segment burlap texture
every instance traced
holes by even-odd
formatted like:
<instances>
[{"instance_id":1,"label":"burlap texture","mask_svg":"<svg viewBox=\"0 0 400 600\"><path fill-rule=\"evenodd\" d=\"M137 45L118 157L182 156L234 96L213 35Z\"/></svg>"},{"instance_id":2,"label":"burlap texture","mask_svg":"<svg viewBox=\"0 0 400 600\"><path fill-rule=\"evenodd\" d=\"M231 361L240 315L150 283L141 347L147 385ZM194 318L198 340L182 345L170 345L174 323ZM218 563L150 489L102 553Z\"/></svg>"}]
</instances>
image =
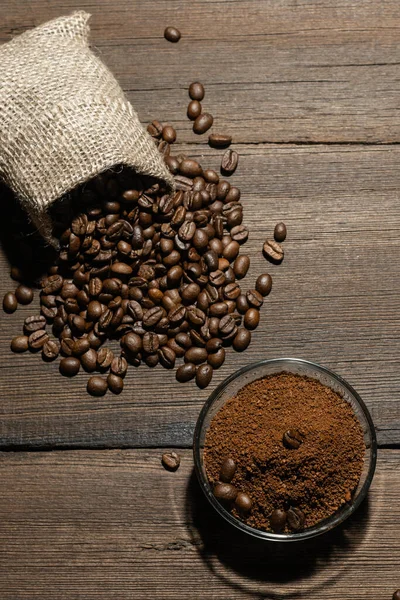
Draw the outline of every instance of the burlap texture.
<instances>
[{"instance_id":1,"label":"burlap texture","mask_svg":"<svg viewBox=\"0 0 400 600\"><path fill-rule=\"evenodd\" d=\"M58 18L23 34L0 47L0 175L19 197L35 224L46 238L50 240L51 224L46 212L50 204L78 185L107 169L119 164L131 166L141 173L163 179L173 186L173 181L151 137L142 127L135 111L112 74L99 58L91 51L88 44L90 15L84 12L76 12L69 16Z\"/></svg>"}]
</instances>

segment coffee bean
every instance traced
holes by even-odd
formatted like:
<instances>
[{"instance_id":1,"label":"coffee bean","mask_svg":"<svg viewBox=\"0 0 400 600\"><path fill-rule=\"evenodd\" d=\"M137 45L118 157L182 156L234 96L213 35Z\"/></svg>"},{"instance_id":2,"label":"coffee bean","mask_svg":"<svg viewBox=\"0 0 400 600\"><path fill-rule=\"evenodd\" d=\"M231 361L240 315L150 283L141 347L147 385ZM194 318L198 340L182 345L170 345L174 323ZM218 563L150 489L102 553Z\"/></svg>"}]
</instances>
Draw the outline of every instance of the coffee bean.
<instances>
[{"instance_id":1,"label":"coffee bean","mask_svg":"<svg viewBox=\"0 0 400 600\"><path fill-rule=\"evenodd\" d=\"M282 439L283 443L287 448L292 449L298 449L303 442L303 436L299 431L295 429L292 429L285 432Z\"/></svg>"},{"instance_id":2,"label":"coffee bean","mask_svg":"<svg viewBox=\"0 0 400 600\"><path fill-rule=\"evenodd\" d=\"M124 377L126 374L128 366L127 362L125 358L121 356L117 357L116 357L112 360L110 368L112 373L120 377Z\"/></svg>"},{"instance_id":3,"label":"coffee bean","mask_svg":"<svg viewBox=\"0 0 400 600\"><path fill-rule=\"evenodd\" d=\"M197 229L194 236L192 241L193 245L197 250L201 250L207 248L208 243L209 239L207 234L204 230L200 229Z\"/></svg>"},{"instance_id":4,"label":"coffee bean","mask_svg":"<svg viewBox=\"0 0 400 600\"><path fill-rule=\"evenodd\" d=\"M240 189L235 186L231 186L226 196L225 201L227 203L233 202L237 202L239 201L241 196L241 192Z\"/></svg>"},{"instance_id":5,"label":"coffee bean","mask_svg":"<svg viewBox=\"0 0 400 600\"><path fill-rule=\"evenodd\" d=\"M245 277L249 268L250 264L250 258L246 255L239 255L235 260L233 267L234 272L237 279L241 279Z\"/></svg>"},{"instance_id":6,"label":"coffee bean","mask_svg":"<svg viewBox=\"0 0 400 600\"><path fill-rule=\"evenodd\" d=\"M226 299L231 300L236 300L239 296L241 293L240 285L235 282L231 283L229 283L223 288L223 292Z\"/></svg>"},{"instance_id":7,"label":"coffee bean","mask_svg":"<svg viewBox=\"0 0 400 600\"><path fill-rule=\"evenodd\" d=\"M224 316L228 313L228 307L226 303L227 302L215 302L217 303L211 305L209 309L209 315L213 317L217 317L221 318Z\"/></svg>"},{"instance_id":8,"label":"coffee bean","mask_svg":"<svg viewBox=\"0 0 400 600\"><path fill-rule=\"evenodd\" d=\"M232 140L232 136L221 134L210 134L209 137L208 142L211 147L216 148L223 148L227 147L231 144Z\"/></svg>"},{"instance_id":9,"label":"coffee bean","mask_svg":"<svg viewBox=\"0 0 400 600\"><path fill-rule=\"evenodd\" d=\"M56 274L50 276L46 278L42 281L42 290L45 295L54 294L60 291L63 285L63 279L61 275Z\"/></svg>"},{"instance_id":10,"label":"coffee bean","mask_svg":"<svg viewBox=\"0 0 400 600\"><path fill-rule=\"evenodd\" d=\"M10 345L11 349L14 353L21 353L27 351L29 346L28 341L28 336L22 335L13 338Z\"/></svg>"},{"instance_id":11,"label":"coffee bean","mask_svg":"<svg viewBox=\"0 0 400 600\"><path fill-rule=\"evenodd\" d=\"M198 116L194 122L193 127L193 129L194 133L200 135L204 133L210 129L213 123L213 117L211 114L207 113L203 113Z\"/></svg>"},{"instance_id":12,"label":"coffee bean","mask_svg":"<svg viewBox=\"0 0 400 600\"><path fill-rule=\"evenodd\" d=\"M202 174L202 168L199 163L195 160L191 159L184 159L179 166L179 172L183 175L190 178L194 179Z\"/></svg>"},{"instance_id":13,"label":"coffee bean","mask_svg":"<svg viewBox=\"0 0 400 600\"><path fill-rule=\"evenodd\" d=\"M114 373L110 373L107 378L107 385L109 390L114 394L120 394L123 390L124 386L124 382L122 378Z\"/></svg>"},{"instance_id":14,"label":"coffee bean","mask_svg":"<svg viewBox=\"0 0 400 600\"><path fill-rule=\"evenodd\" d=\"M208 353L213 353L217 352L223 347L223 343L222 339L218 338L211 338L211 339L207 341L206 346L205 346Z\"/></svg>"},{"instance_id":15,"label":"coffee bean","mask_svg":"<svg viewBox=\"0 0 400 600\"><path fill-rule=\"evenodd\" d=\"M157 334L156 334L152 332L146 332L143 338L142 345L143 343L143 349L146 353L151 354L156 353L159 347L159 340Z\"/></svg>"},{"instance_id":16,"label":"coffee bean","mask_svg":"<svg viewBox=\"0 0 400 600\"><path fill-rule=\"evenodd\" d=\"M202 107L201 103L197 100L190 100L192 101L188 104L187 111L187 115L190 120L194 120L200 115L202 111Z\"/></svg>"},{"instance_id":17,"label":"coffee bean","mask_svg":"<svg viewBox=\"0 0 400 600\"><path fill-rule=\"evenodd\" d=\"M161 460L162 465L165 469L173 472L177 470L179 468L181 459L179 455L175 452L169 452L163 454Z\"/></svg>"},{"instance_id":18,"label":"coffee bean","mask_svg":"<svg viewBox=\"0 0 400 600\"><path fill-rule=\"evenodd\" d=\"M73 339L69 337L63 337L61 340L61 351L64 356L72 356L75 343Z\"/></svg>"},{"instance_id":19,"label":"coffee bean","mask_svg":"<svg viewBox=\"0 0 400 600\"><path fill-rule=\"evenodd\" d=\"M73 355L79 357L90 349L90 343L88 339L82 337L74 342L74 344L72 350Z\"/></svg>"},{"instance_id":20,"label":"coffee bean","mask_svg":"<svg viewBox=\"0 0 400 600\"><path fill-rule=\"evenodd\" d=\"M80 368L80 362L77 358L73 357L68 357L61 359L59 366L60 373L65 376L69 377L73 377L79 372Z\"/></svg>"},{"instance_id":21,"label":"coffee bean","mask_svg":"<svg viewBox=\"0 0 400 600\"><path fill-rule=\"evenodd\" d=\"M49 338L48 333L44 330L37 330L39 331L35 331L29 335L28 342L30 349L35 350L40 350Z\"/></svg>"},{"instance_id":22,"label":"coffee bean","mask_svg":"<svg viewBox=\"0 0 400 600\"><path fill-rule=\"evenodd\" d=\"M109 369L114 358L114 355L111 349L104 347L103 347L98 351L97 356L97 364L98 368L102 370L106 370Z\"/></svg>"},{"instance_id":23,"label":"coffee bean","mask_svg":"<svg viewBox=\"0 0 400 600\"><path fill-rule=\"evenodd\" d=\"M82 366L86 372L90 373L95 371L97 367L97 353L95 349L91 348L81 356L80 355L80 359ZM88 338L89 342L90 342L89 336Z\"/></svg>"},{"instance_id":24,"label":"coffee bean","mask_svg":"<svg viewBox=\"0 0 400 600\"><path fill-rule=\"evenodd\" d=\"M168 125L167 125L163 127L162 134L163 139L170 144L172 144L176 141L176 137L177 137L176 131L172 126Z\"/></svg>"},{"instance_id":25,"label":"coffee bean","mask_svg":"<svg viewBox=\"0 0 400 600\"><path fill-rule=\"evenodd\" d=\"M197 368L196 375L196 383L199 388L203 389L207 387L211 381L213 373L213 369L210 364L202 364Z\"/></svg>"},{"instance_id":26,"label":"coffee bean","mask_svg":"<svg viewBox=\"0 0 400 600\"><path fill-rule=\"evenodd\" d=\"M87 309L87 316L88 320L92 321L96 321L101 317L103 310L103 305L99 302L95 300L93 300L88 304Z\"/></svg>"},{"instance_id":27,"label":"coffee bean","mask_svg":"<svg viewBox=\"0 0 400 600\"><path fill-rule=\"evenodd\" d=\"M241 225L237 225L233 227L232 228L230 232L232 239L240 244L244 244L248 239L249 234L248 230L245 226Z\"/></svg>"},{"instance_id":28,"label":"coffee bean","mask_svg":"<svg viewBox=\"0 0 400 600\"><path fill-rule=\"evenodd\" d=\"M123 347L130 353L134 355L138 354L142 349L142 338L137 334L132 332L125 335L121 343Z\"/></svg>"},{"instance_id":29,"label":"coffee bean","mask_svg":"<svg viewBox=\"0 0 400 600\"><path fill-rule=\"evenodd\" d=\"M92 376L87 383L87 390L90 395L98 397L104 396L107 391L108 387L107 381L104 377L98 376Z\"/></svg>"},{"instance_id":30,"label":"coffee bean","mask_svg":"<svg viewBox=\"0 0 400 600\"><path fill-rule=\"evenodd\" d=\"M10 270L10 276L12 279L16 281L21 282L25 279L25 275L22 269L16 266L12 266Z\"/></svg>"},{"instance_id":31,"label":"coffee bean","mask_svg":"<svg viewBox=\"0 0 400 600\"><path fill-rule=\"evenodd\" d=\"M264 297L268 296L272 288L272 279L270 275L268 274L262 274L257 278L256 282L256 286L255 286L258 293L260 294Z\"/></svg>"},{"instance_id":32,"label":"coffee bean","mask_svg":"<svg viewBox=\"0 0 400 600\"><path fill-rule=\"evenodd\" d=\"M153 327L162 319L166 312L159 306L155 306L145 311L143 315L143 323L144 327L148 328Z\"/></svg>"},{"instance_id":33,"label":"coffee bean","mask_svg":"<svg viewBox=\"0 0 400 600\"><path fill-rule=\"evenodd\" d=\"M203 100L205 93L204 86L199 82L194 82L190 84L189 89L189 95L192 100L196 100L200 101Z\"/></svg>"},{"instance_id":34,"label":"coffee bean","mask_svg":"<svg viewBox=\"0 0 400 600\"><path fill-rule=\"evenodd\" d=\"M275 263L279 263L283 260L284 256L284 252L282 247L278 243L273 240L267 240L263 246L263 250L265 257L269 259L270 261Z\"/></svg>"},{"instance_id":35,"label":"coffee bean","mask_svg":"<svg viewBox=\"0 0 400 600\"><path fill-rule=\"evenodd\" d=\"M305 516L303 512L297 507L290 507L287 512L287 523L290 529L296 532L301 530L304 528L305 520Z\"/></svg>"},{"instance_id":36,"label":"coffee bean","mask_svg":"<svg viewBox=\"0 0 400 600\"><path fill-rule=\"evenodd\" d=\"M274 237L275 241L279 243L283 242L286 238L287 232L286 226L283 222L276 224L274 231Z\"/></svg>"},{"instance_id":37,"label":"coffee bean","mask_svg":"<svg viewBox=\"0 0 400 600\"><path fill-rule=\"evenodd\" d=\"M400 600L400 589L399 589L395 591L392 597L392 600Z\"/></svg>"},{"instance_id":38,"label":"coffee bean","mask_svg":"<svg viewBox=\"0 0 400 600\"><path fill-rule=\"evenodd\" d=\"M224 154L222 158L221 165L221 173L225 175L232 175L235 171L237 167L239 158L238 153L230 149L228 149Z\"/></svg>"},{"instance_id":39,"label":"coffee bean","mask_svg":"<svg viewBox=\"0 0 400 600\"><path fill-rule=\"evenodd\" d=\"M255 289L251 289L246 292L246 296L249 306L257 308L261 307L263 303L263 298L261 294L256 290Z\"/></svg>"},{"instance_id":40,"label":"coffee bean","mask_svg":"<svg viewBox=\"0 0 400 600\"><path fill-rule=\"evenodd\" d=\"M221 465L220 472L220 480L225 483L230 483L234 476L236 471L236 464L234 460L230 457L226 457L223 461Z\"/></svg>"},{"instance_id":41,"label":"coffee bean","mask_svg":"<svg viewBox=\"0 0 400 600\"><path fill-rule=\"evenodd\" d=\"M176 359L176 355L174 351L169 347L168 346L164 346L158 350L159 361L161 365L165 368L170 369L174 368Z\"/></svg>"},{"instance_id":42,"label":"coffee bean","mask_svg":"<svg viewBox=\"0 0 400 600\"><path fill-rule=\"evenodd\" d=\"M223 257L230 261L231 262L237 257L240 249L239 243L236 241L231 240L225 247L223 251Z\"/></svg>"},{"instance_id":43,"label":"coffee bean","mask_svg":"<svg viewBox=\"0 0 400 600\"><path fill-rule=\"evenodd\" d=\"M245 294L240 294L236 300L236 307L237 311L241 314L245 314L249 308L250 308Z\"/></svg>"},{"instance_id":44,"label":"coffee bean","mask_svg":"<svg viewBox=\"0 0 400 600\"><path fill-rule=\"evenodd\" d=\"M251 511L252 507L252 501L249 495L243 492L239 492L236 497L234 505L237 510L243 515L247 514Z\"/></svg>"},{"instance_id":45,"label":"coffee bean","mask_svg":"<svg viewBox=\"0 0 400 600\"><path fill-rule=\"evenodd\" d=\"M182 383L187 382L193 379L196 375L196 368L195 364L189 362L182 365L177 369L176 373L176 377L177 381Z\"/></svg>"},{"instance_id":46,"label":"coffee bean","mask_svg":"<svg viewBox=\"0 0 400 600\"><path fill-rule=\"evenodd\" d=\"M164 30L164 38L168 41L173 43L177 43L181 38L181 33L177 28L170 26Z\"/></svg>"},{"instance_id":47,"label":"coffee bean","mask_svg":"<svg viewBox=\"0 0 400 600\"><path fill-rule=\"evenodd\" d=\"M53 361L54 360L58 357L60 350L60 345L58 341L49 339L45 343L42 348L42 356L43 360L49 361Z\"/></svg>"},{"instance_id":48,"label":"coffee bean","mask_svg":"<svg viewBox=\"0 0 400 600\"><path fill-rule=\"evenodd\" d=\"M192 347L187 350L185 354L184 359L186 363L192 363L196 365L203 363L207 360L208 355L206 349L201 347Z\"/></svg>"},{"instance_id":49,"label":"coffee bean","mask_svg":"<svg viewBox=\"0 0 400 600\"><path fill-rule=\"evenodd\" d=\"M187 318L190 323L196 326L201 326L205 323L206 317L205 313L196 307L192 306L187 308Z\"/></svg>"},{"instance_id":50,"label":"coffee bean","mask_svg":"<svg viewBox=\"0 0 400 600\"><path fill-rule=\"evenodd\" d=\"M33 290L30 288L22 284L16 288L15 294L17 301L21 304L26 305L31 303L33 299L34 295Z\"/></svg>"},{"instance_id":51,"label":"coffee bean","mask_svg":"<svg viewBox=\"0 0 400 600\"><path fill-rule=\"evenodd\" d=\"M239 327L237 331L236 335L232 343L233 348L238 352L242 352L242 351L246 350L250 343L251 339L251 333L247 329L243 327Z\"/></svg>"},{"instance_id":52,"label":"coffee bean","mask_svg":"<svg viewBox=\"0 0 400 600\"><path fill-rule=\"evenodd\" d=\"M225 350L224 348L220 348L219 350L213 353L208 355L207 361L210 366L215 370L221 367L225 360Z\"/></svg>"},{"instance_id":53,"label":"coffee bean","mask_svg":"<svg viewBox=\"0 0 400 600\"><path fill-rule=\"evenodd\" d=\"M272 513L270 517L270 525L272 529L275 533L279 533L283 531L285 527L287 519L287 514L284 510L280 509L275 509Z\"/></svg>"},{"instance_id":54,"label":"coffee bean","mask_svg":"<svg viewBox=\"0 0 400 600\"><path fill-rule=\"evenodd\" d=\"M222 337L228 336L230 334L234 331L236 332L237 328L235 320L232 316L232 315L229 314L221 318L219 325L219 330L221 334Z\"/></svg>"},{"instance_id":55,"label":"coffee bean","mask_svg":"<svg viewBox=\"0 0 400 600\"><path fill-rule=\"evenodd\" d=\"M157 139L161 137L162 133L163 126L162 125L159 121L155 120L150 124L148 125L147 130L149 134L153 137Z\"/></svg>"},{"instance_id":56,"label":"coffee bean","mask_svg":"<svg viewBox=\"0 0 400 600\"><path fill-rule=\"evenodd\" d=\"M218 270L214 271L209 274L209 279L212 286L219 287L225 284L226 280L226 276L225 275L222 271L218 269Z\"/></svg>"},{"instance_id":57,"label":"coffee bean","mask_svg":"<svg viewBox=\"0 0 400 600\"><path fill-rule=\"evenodd\" d=\"M256 329L259 323L260 317L259 311L255 308L249 308L246 312L244 316L244 324L245 328L249 330L253 330Z\"/></svg>"},{"instance_id":58,"label":"coffee bean","mask_svg":"<svg viewBox=\"0 0 400 600\"><path fill-rule=\"evenodd\" d=\"M111 274L122 278L127 278L132 272L132 268L128 265L126 263L120 262L114 262L111 267Z\"/></svg>"},{"instance_id":59,"label":"coffee bean","mask_svg":"<svg viewBox=\"0 0 400 600\"><path fill-rule=\"evenodd\" d=\"M10 292L9 292L4 295L3 302L3 309L6 313L10 314L14 313L17 309L18 305L17 299L14 293Z\"/></svg>"},{"instance_id":60,"label":"coffee bean","mask_svg":"<svg viewBox=\"0 0 400 600\"><path fill-rule=\"evenodd\" d=\"M235 487L228 483L217 483L214 487L213 492L214 496L223 504L229 504L234 502L237 496L238 492Z\"/></svg>"}]
</instances>

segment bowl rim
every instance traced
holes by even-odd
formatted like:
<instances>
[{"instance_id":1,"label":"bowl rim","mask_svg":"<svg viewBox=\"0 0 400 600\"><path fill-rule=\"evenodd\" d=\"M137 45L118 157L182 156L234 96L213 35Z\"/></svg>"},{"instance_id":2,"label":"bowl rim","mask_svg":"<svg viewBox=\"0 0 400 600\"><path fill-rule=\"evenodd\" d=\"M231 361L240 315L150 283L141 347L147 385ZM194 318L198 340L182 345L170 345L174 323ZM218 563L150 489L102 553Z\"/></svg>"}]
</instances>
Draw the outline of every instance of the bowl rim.
<instances>
[{"instance_id":1,"label":"bowl rim","mask_svg":"<svg viewBox=\"0 0 400 600\"><path fill-rule=\"evenodd\" d=\"M369 410L355 389L343 378L330 369L319 364L308 360L290 357L264 359L245 366L234 372L222 381L212 392L204 404L199 414L194 431L193 442L193 454L195 470L201 488L210 503L220 516L236 528L250 536L270 542L288 542L301 541L312 538L327 532L341 524L355 512L365 498L371 484L375 471L377 459L377 442L375 428ZM367 422L371 440L369 469L363 485L354 503L348 505L348 510L337 512L310 528L298 533L282 534L267 532L249 526L232 515L217 501L212 493L210 484L202 469L200 454L200 435L204 421L209 410L215 401L226 387L233 381L242 375L263 365L282 363L282 371L284 371L284 364L295 364L306 365L328 375L343 385L354 397L361 409Z\"/></svg>"}]
</instances>

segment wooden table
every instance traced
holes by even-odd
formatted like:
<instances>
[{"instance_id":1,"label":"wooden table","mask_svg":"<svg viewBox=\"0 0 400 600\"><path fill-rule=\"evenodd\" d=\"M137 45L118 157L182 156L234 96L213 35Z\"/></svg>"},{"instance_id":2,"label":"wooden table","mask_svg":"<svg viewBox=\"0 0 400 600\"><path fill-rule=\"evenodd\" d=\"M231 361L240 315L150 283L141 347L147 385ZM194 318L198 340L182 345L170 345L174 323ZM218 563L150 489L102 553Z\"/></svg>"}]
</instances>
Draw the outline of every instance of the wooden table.
<instances>
[{"instance_id":1,"label":"wooden table","mask_svg":"<svg viewBox=\"0 0 400 600\"><path fill-rule=\"evenodd\" d=\"M1 315L0 339L1 433L0 475L0 597L4 600L94 600L291 598L357 600L386 600L400 584L398 542L400 531L400 373L400 308L399 287L400 265L400 112L400 5L398 0L279 0L156 0L151 1L3 0L0 9L0 42L5 42L20 32L78 8L92 12L92 41L98 53L115 73L144 123L155 118L170 122L178 131L180 149L216 169L221 153L210 149L203 138L195 137L185 115L189 82L200 79L206 86L205 106L215 117L215 130L232 132L241 163L233 179L241 188L246 222L252 233L247 247L253 261L249 281L268 268L259 250L278 220L286 221L288 232L283 265L269 268L274 278L274 290L262 310L262 322L244 356L230 352L224 367L215 374L213 386L240 366L262 358L296 356L314 360L337 371L355 386L369 407L376 426L380 449L377 472L367 502L342 529L308 544L279 548L246 543L211 513L194 478L191 445L194 423L209 390L200 391L191 383L176 387L173 373L160 369L130 369L123 395L94 399L86 395L84 373L67 383L57 372L57 364L45 365L38 356L16 356L9 353L9 341L32 308L21 308L12 316ZM182 466L174 475L161 469L160 457L164 449L175 448L182 454ZM4 252L0 258L0 294L13 288ZM175 46L162 39L167 24L181 28L182 40Z\"/></svg>"}]
</instances>

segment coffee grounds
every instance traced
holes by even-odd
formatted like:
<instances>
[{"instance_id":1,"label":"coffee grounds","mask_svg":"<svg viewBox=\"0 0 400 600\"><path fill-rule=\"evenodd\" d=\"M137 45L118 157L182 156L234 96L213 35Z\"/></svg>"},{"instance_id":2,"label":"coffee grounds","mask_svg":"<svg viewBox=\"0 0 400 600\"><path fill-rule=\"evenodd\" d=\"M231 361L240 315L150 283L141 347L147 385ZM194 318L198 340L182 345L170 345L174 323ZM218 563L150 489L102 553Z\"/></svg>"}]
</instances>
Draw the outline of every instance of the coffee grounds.
<instances>
[{"instance_id":1,"label":"coffee grounds","mask_svg":"<svg viewBox=\"0 0 400 600\"><path fill-rule=\"evenodd\" d=\"M344 503L349 502L360 478L364 461L365 447L361 426L351 406L337 393L315 380L304 376L284 372L254 381L240 390L236 396L227 401L213 418L205 439L204 458L207 475L212 486L219 482L221 465L227 456L236 462L236 471L230 483L239 491L246 493L252 501L252 509L248 515L240 514L233 505L231 513L249 526L271 532L270 515L277 509L287 511L289 507L298 507L305 516L305 528L312 527L338 510ZM284 447L283 436L289 430L300 432L304 439L297 449ZM290 532L287 524L283 531Z\"/></svg>"}]
</instances>

